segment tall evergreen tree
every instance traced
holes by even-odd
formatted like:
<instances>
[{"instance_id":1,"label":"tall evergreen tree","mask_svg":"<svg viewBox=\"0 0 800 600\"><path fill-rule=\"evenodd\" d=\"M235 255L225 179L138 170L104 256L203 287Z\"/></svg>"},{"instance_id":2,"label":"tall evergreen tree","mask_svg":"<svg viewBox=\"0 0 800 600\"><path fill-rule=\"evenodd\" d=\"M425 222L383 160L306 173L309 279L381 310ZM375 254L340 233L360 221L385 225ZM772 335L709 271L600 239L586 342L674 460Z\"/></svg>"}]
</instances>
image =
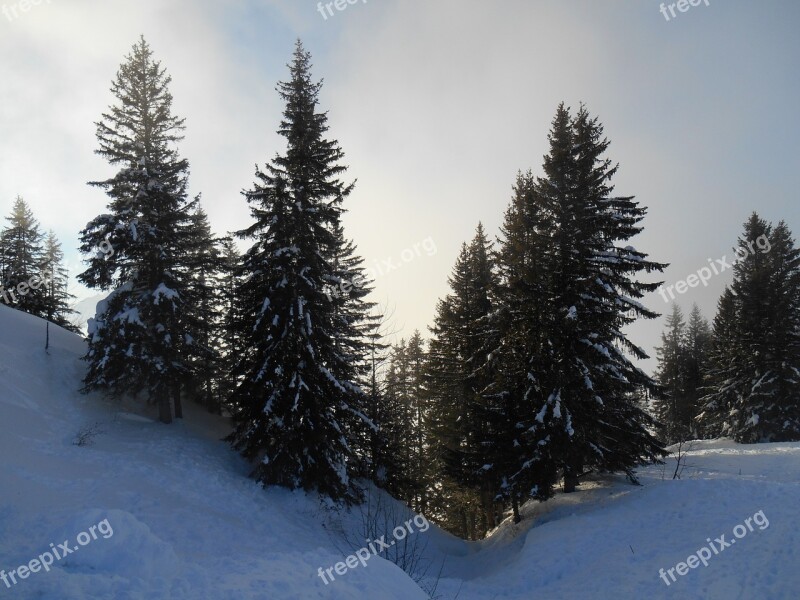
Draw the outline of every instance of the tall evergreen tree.
<instances>
[{"instance_id":1,"label":"tall evergreen tree","mask_svg":"<svg viewBox=\"0 0 800 600\"><path fill-rule=\"evenodd\" d=\"M385 341L389 334L387 328L388 316L381 311L375 311L375 317L367 333L367 345L368 371L364 388L366 399L365 414L376 427L369 429L363 442L364 447L366 476L397 497L396 491L400 486L400 481L406 470L399 464L402 445L408 436L402 434L403 422L393 397L389 392L388 380L393 368L391 361L391 346Z\"/></svg>"},{"instance_id":2,"label":"tall evergreen tree","mask_svg":"<svg viewBox=\"0 0 800 600\"><path fill-rule=\"evenodd\" d=\"M536 415L530 425L531 438L538 445L551 446L551 456L559 456L563 466L565 492L574 490L579 474L588 469L625 472L634 482L633 466L664 456L664 449L647 430L654 423L634 399L640 390L656 391L658 385L628 358L645 359L648 354L628 340L622 329L638 318L652 319L659 316L637 302L646 293L657 289L656 283L644 283L635 278L640 273L661 272L665 265L653 262L626 242L643 230L639 224L647 212L630 197L614 196L611 181L618 168L604 155L610 143L603 136L603 126L582 106L574 118L569 118L569 111L562 105L557 112L551 135L551 151L544 163L545 178L538 181L539 192L551 221L553 236L546 266L550 301L548 343L553 355L541 378L545 383Z\"/></svg>"},{"instance_id":3,"label":"tall evergreen tree","mask_svg":"<svg viewBox=\"0 0 800 600\"><path fill-rule=\"evenodd\" d=\"M220 261L218 305L219 312L217 345L219 353L219 378L217 386L220 405L233 412L232 397L240 382L235 373L242 348L243 329L242 324L242 309L238 295L242 280L241 256L232 237L229 235L220 239Z\"/></svg>"},{"instance_id":4,"label":"tall evergreen tree","mask_svg":"<svg viewBox=\"0 0 800 600\"><path fill-rule=\"evenodd\" d=\"M687 435L694 439L702 437L697 418L702 408L702 398L705 394L705 378L710 366L710 356L712 336L711 329L708 322L702 315L698 306L693 304L686 327L686 331L684 343L686 363L685 393L690 409L690 418L687 424Z\"/></svg>"},{"instance_id":5,"label":"tall evergreen tree","mask_svg":"<svg viewBox=\"0 0 800 600\"><path fill-rule=\"evenodd\" d=\"M654 423L635 400L641 390L654 391L658 386L627 358L646 358L646 353L628 340L621 330L636 319L657 317L637 301L658 286L636 280L639 272L660 272L665 266L651 261L625 242L640 232L645 212L632 198L614 196L610 181L618 168L603 156L610 142L603 138L603 127L582 107L573 118L563 103L556 112L549 138L550 150L544 161L545 178L517 184L525 193L518 193L506 217L505 236L498 257L501 279L497 316L507 324L499 328L497 398L506 398L507 434L497 437L508 449L505 482L519 499L529 494L543 499L550 495L557 473L563 474L565 491L574 491L579 475L586 470L623 471L635 482L634 466L664 456L664 450L648 430Z\"/></svg>"},{"instance_id":6,"label":"tall evergreen tree","mask_svg":"<svg viewBox=\"0 0 800 600\"><path fill-rule=\"evenodd\" d=\"M184 300L186 327L196 333L196 339L184 348L190 353L184 359L191 364L194 376L187 386L198 402L214 413L221 414L222 404L218 388L222 375L220 371L222 365L219 350L219 340L224 312L220 311L222 288L221 272L224 266L221 241L213 235L206 213L198 203L190 217L187 238L187 251L182 258L184 276L188 282L188 289Z\"/></svg>"},{"instance_id":7,"label":"tall evergreen tree","mask_svg":"<svg viewBox=\"0 0 800 600\"><path fill-rule=\"evenodd\" d=\"M6 219L9 223L0 233L0 302L37 316L46 318L48 314L47 285L43 285L43 275L45 279L50 274L42 272L43 251L43 236L38 222L24 199L17 196L10 215Z\"/></svg>"},{"instance_id":8,"label":"tall evergreen tree","mask_svg":"<svg viewBox=\"0 0 800 600\"><path fill-rule=\"evenodd\" d=\"M77 313L69 306L74 296L68 292L68 285L69 275L67 270L64 266L64 255L61 245L54 232L50 231L45 239L42 255L42 277L44 281L46 319L74 333L82 333L80 329L72 323L71 316Z\"/></svg>"},{"instance_id":9,"label":"tall evergreen tree","mask_svg":"<svg viewBox=\"0 0 800 600\"><path fill-rule=\"evenodd\" d=\"M705 393L700 400L701 410L697 417L698 428L703 438L708 439L719 437L729 433L727 420L735 401L735 392L731 375L735 375L733 357L737 355L736 348L738 341L736 333L737 329L736 304L734 294L727 285L718 302L717 313L713 322L712 337L709 352L709 359L704 381L706 386L702 388Z\"/></svg>"},{"instance_id":10,"label":"tall evergreen tree","mask_svg":"<svg viewBox=\"0 0 800 600\"><path fill-rule=\"evenodd\" d=\"M438 303L428 354L428 381L430 400L430 425L434 439L433 464L444 475L439 487L449 514L455 514L462 537L476 539L495 526L494 501L499 486L493 484L483 466L488 463L482 441L486 438L485 405L481 394L489 382L483 367L486 355L491 349L488 323L492 308L491 297L495 284L490 244L480 223L470 245L463 244L449 281L452 292Z\"/></svg>"},{"instance_id":11,"label":"tall evergreen tree","mask_svg":"<svg viewBox=\"0 0 800 600\"><path fill-rule=\"evenodd\" d=\"M426 482L420 478L417 458L414 448L415 437L418 432L415 421L416 409L415 391L421 390L421 373L413 371L406 341L402 339L392 350L385 382L385 389L379 419L382 448L376 455L383 473L381 479L385 480L385 489L409 506L415 506Z\"/></svg>"},{"instance_id":12,"label":"tall evergreen tree","mask_svg":"<svg viewBox=\"0 0 800 600\"><path fill-rule=\"evenodd\" d=\"M112 178L90 184L104 190L109 197L108 212L93 219L81 233L81 250L88 255L86 270L78 278L90 288L112 291L106 300L98 305L98 314L89 324L88 372L84 380L85 390L104 390L114 395L145 393L149 401L158 405L160 421L167 423L172 421L171 399L180 400L180 385L191 372L185 358L196 333L186 328L185 307L189 284L181 267L181 259L187 252L192 202L186 196L189 163L179 156L176 145L182 138L184 120L172 115L172 97L168 89L171 79L155 59L148 44L141 37L123 63L111 88L116 101L97 124L98 154L119 170ZM114 254L97 252L101 244L110 244Z\"/></svg>"},{"instance_id":13,"label":"tall evergreen tree","mask_svg":"<svg viewBox=\"0 0 800 600\"><path fill-rule=\"evenodd\" d=\"M518 174L511 203L506 211L497 256L498 281L493 292L494 311L489 319L492 349L482 369L490 381L483 393L485 400L484 420L487 428L479 445L482 449L482 475L490 488L498 489L498 496L511 504L515 522L520 521L519 506L530 496L543 500L550 496L557 474L556 461L547 455L544 446L526 447L524 419L532 410L531 391L540 392L537 376L549 358L545 322L547 311L547 283L545 275L545 254L551 242L545 211L537 191L535 178L530 171Z\"/></svg>"},{"instance_id":14,"label":"tall evergreen tree","mask_svg":"<svg viewBox=\"0 0 800 600\"><path fill-rule=\"evenodd\" d=\"M335 140L326 140L327 114L316 111L321 84L312 82L310 56L298 41L290 68L290 81L278 85L285 107L279 133L287 142L286 153L276 156L264 171L257 170L255 188L246 193L255 222L240 234L255 241L243 257L245 279L239 291L243 309L243 350L237 373L242 380L231 399L235 408L236 429L229 439L246 457L257 462L253 474L259 482L317 491L335 498L358 499L352 480L360 465L353 448L353 422L367 423L363 411L363 393L357 384L360 364L365 362L336 341L342 334L342 321L337 318L337 304L325 294L325 286L340 276L341 270L331 261L341 243L338 230L342 202L353 187L338 180L346 168L339 164L344 154Z\"/></svg>"}]
</instances>

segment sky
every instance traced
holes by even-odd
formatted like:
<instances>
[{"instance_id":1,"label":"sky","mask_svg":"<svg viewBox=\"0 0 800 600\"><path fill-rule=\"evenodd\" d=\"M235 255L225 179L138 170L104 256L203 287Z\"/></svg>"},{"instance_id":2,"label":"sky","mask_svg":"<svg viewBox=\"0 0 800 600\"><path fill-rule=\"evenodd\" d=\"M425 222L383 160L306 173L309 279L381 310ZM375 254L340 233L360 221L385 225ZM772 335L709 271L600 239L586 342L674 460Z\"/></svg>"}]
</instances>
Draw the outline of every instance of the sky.
<instances>
[{"instance_id":1,"label":"sky","mask_svg":"<svg viewBox=\"0 0 800 600\"><path fill-rule=\"evenodd\" d=\"M358 182L347 203L346 231L376 275L374 300L386 306L398 337L428 331L438 299L448 293L447 279L462 243L471 239L479 221L496 237L518 170L540 173L550 123L561 100L576 109L582 101L603 124L611 144L606 155L620 167L614 182L619 195L632 195L649 210L642 233L630 243L653 260L670 264L663 274L645 279L674 285L731 252L752 210L771 221L785 220L794 232L800 231L799 77L800 3L790 1L703 0L683 11L651 0L361 0L337 5L304 0L164 1L146 0L0 0L0 214L7 215L17 194L27 200L44 229L52 229L62 241L72 275L81 270L77 233L106 207L104 192L85 183L113 176L114 169L96 155L95 122L113 101L109 89L118 67L141 34L173 78L174 113L186 119L187 131L179 150L191 163L190 193L201 193L215 233L248 227L252 219L241 191L253 186L255 165L263 165L284 148L276 131L283 107L274 86L286 77L295 39L300 38L313 56L314 76L324 80L319 106L329 114L330 133L344 148L348 179ZM693 302L712 320L720 293L733 277L729 269L675 297L687 314ZM654 357L664 318L632 325L628 336ZM647 307L666 313L670 305L656 292L643 299ZM79 299L98 293L73 283L72 291ZM656 364L653 358L637 363L651 373Z\"/></svg>"}]
</instances>

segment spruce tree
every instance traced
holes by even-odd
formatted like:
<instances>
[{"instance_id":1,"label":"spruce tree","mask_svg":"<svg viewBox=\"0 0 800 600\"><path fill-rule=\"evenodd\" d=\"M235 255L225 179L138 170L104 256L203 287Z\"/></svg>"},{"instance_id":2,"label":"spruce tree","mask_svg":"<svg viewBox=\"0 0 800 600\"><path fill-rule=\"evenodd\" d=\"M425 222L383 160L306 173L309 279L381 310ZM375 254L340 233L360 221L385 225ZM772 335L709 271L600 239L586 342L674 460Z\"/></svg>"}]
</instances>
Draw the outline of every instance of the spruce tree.
<instances>
[{"instance_id":1,"label":"spruce tree","mask_svg":"<svg viewBox=\"0 0 800 600\"><path fill-rule=\"evenodd\" d=\"M653 402L656 416L659 422L662 439L670 444L688 439L693 416L687 393L688 370L687 349L685 344L686 328L682 312L677 304L673 303L672 312L667 318L665 331L661 337L661 346L657 348L658 366L656 377L661 387Z\"/></svg>"},{"instance_id":2,"label":"spruce tree","mask_svg":"<svg viewBox=\"0 0 800 600\"><path fill-rule=\"evenodd\" d=\"M243 326L242 328L241 307L238 295L242 280L241 256L230 234L220 239L220 268L218 276L219 292L217 297L219 313L217 343L219 357L217 390L220 405L233 413L234 408L231 404L233 394L239 383L235 372L242 348Z\"/></svg>"},{"instance_id":3,"label":"spruce tree","mask_svg":"<svg viewBox=\"0 0 800 600\"><path fill-rule=\"evenodd\" d=\"M257 169L255 188L245 193L255 222L239 235L254 242L243 258L243 282L238 293L243 308L242 353L235 374L242 379L231 399L237 428L228 440L246 457L256 462L252 476L265 485L273 484L318 491L333 498L359 499L352 478L360 466L353 447L354 422L367 426L363 408L363 393L358 385L359 365L365 361L340 342L343 322L337 318L337 304L326 295L326 287L342 273L332 260L341 245L338 230L342 202L353 187L338 180L346 168L339 164L344 154L335 140L326 139L327 115L317 110L321 83L312 82L310 56L298 40L290 67L290 80L277 86L286 106L278 133L286 139L286 153L277 155L264 171Z\"/></svg>"},{"instance_id":4,"label":"spruce tree","mask_svg":"<svg viewBox=\"0 0 800 600\"><path fill-rule=\"evenodd\" d=\"M639 232L646 211L631 198L614 196L611 181L618 168L603 156L609 144L598 121L582 107L574 118L563 104L558 109L549 136L550 150L544 159L544 178L518 182L519 191L507 214L498 261L501 280L498 291L499 345L495 356L497 379L494 397L500 424L505 418L506 430L495 437L506 448L503 484L512 491L512 506L527 495L547 499L558 475L563 475L565 492L573 491L583 471L623 471L635 482L634 466L664 456L664 449L647 430L655 424L636 401L642 390L654 392L658 385L630 362L648 356L621 332L636 319L658 316L637 301L658 285L637 280L637 274L662 271L664 265L647 260L647 255L625 243Z\"/></svg>"},{"instance_id":5,"label":"spruce tree","mask_svg":"<svg viewBox=\"0 0 800 600\"><path fill-rule=\"evenodd\" d=\"M367 333L367 355L368 365L366 381L363 388L366 396L365 413L374 427L365 432L366 436L362 443L364 447L364 462L365 476L373 480L378 486L388 489L395 485L398 474L404 470L398 466L399 447L393 447L390 440L392 430L396 430L401 425L388 391L388 373L391 369L391 347L386 340L389 334L387 326L389 316L377 310ZM400 443L408 437L399 437Z\"/></svg>"},{"instance_id":6,"label":"spruce tree","mask_svg":"<svg viewBox=\"0 0 800 600\"><path fill-rule=\"evenodd\" d=\"M418 513L427 513L432 491L434 470L429 460L430 452L430 402L424 374L427 369L427 358L425 344L419 331L415 330L406 345L404 354L403 387L409 405L412 427L412 437L408 441L410 449L410 463L416 487L410 506Z\"/></svg>"},{"instance_id":7,"label":"spruce tree","mask_svg":"<svg viewBox=\"0 0 800 600\"><path fill-rule=\"evenodd\" d=\"M487 464L487 454L482 442L486 438L485 403L481 394L489 383L484 369L485 357L491 349L489 320L492 309L491 295L495 285L491 246L480 223L471 244L463 244L449 280L452 293L438 302L428 354L428 382L431 406L430 424L434 444L432 464L443 476L439 486L442 501L448 505L448 513L458 513L454 527L458 527L462 537L476 539L495 526L494 500L499 488L483 467Z\"/></svg>"},{"instance_id":8,"label":"spruce tree","mask_svg":"<svg viewBox=\"0 0 800 600\"><path fill-rule=\"evenodd\" d=\"M489 319L492 336L488 340L492 347L481 370L491 381L482 393L486 403L482 414L487 429L478 444L482 449L482 476L490 489L496 489L498 497L511 504L515 523L520 521L519 507L530 496L543 500L550 497L557 474L557 461L548 455L544 446L528 447L523 417L532 413L531 389L535 394L541 390L537 376L549 359L544 322L547 312L547 283L545 275L545 254L551 243L550 234L533 173L518 173L511 203L506 211L496 260L498 277L492 296L496 308Z\"/></svg>"},{"instance_id":9,"label":"spruce tree","mask_svg":"<svg viewBox=\"0 0 800 600\"><path fill-rule=\"evenodd\" d=\"M647 256L626 243L643 230L640 224L647 211L630 197L614 196L611 181L619 168L604 156L610 142L603 137L603 126L582 106L573 119L562 103L557 112L551 134L551 150L544 163L545 178L539 180L537 186L552 233L552 244L548 251L545 268L548 288L547 346L551 355L539 380L545 385L529 388L536 415L529 425L530 441L545 448L562 463L565 492L573 491L583 470L622 471L635 483L634 466L663 457L664 449L648 430L654 423L635 400L641 390L654 392L658 385L628 358L643 359L648 355L628 339L622 330L638 318L652 319L658 316L637 301L647 293L657 289L657 284L638 281L638 273L661 272L665 265L646 260Z\"/></svg>"},{"instance_id":10,"label":"spruce tree","mask_svg":"<svg viewBox=\"0 0 800 600\"><path fill-rule=\"evenodd\" d=\"M44 318L48 316L47 279L51 275L42 271L43 254L43 236L38 222L24 199L17 197L13 205L10 215L6 218L8 224L0 233L2 255L0 259L0 302L22 311Z\"/></svg>"},{"instance_id":11,"label":"spruce tree","mask_svg":"<svg viewBox=\"0 0 800 600\"><path fill-rule=\"evenodd\" d=\"M380 470L379 483L393 496L412 506L424 482L419 480L413 450L413 442L415 433L414 412L414 401L411 390L415 388L414 377L418 378L421 374L412 372L406 350L406 341L401 339L399 343L392 348L387 370L378 419L380 444L375 453L377 464Z\"/></svg>"},{"instance_id":12,"label":"spruce tree","mask_svg":"<svg viewBox=\"0 0 800 600\"><path fill-rule=\"evenodd\" d=\"M224 265L222 255L221 241L213 235L206 213L198 203L191 214L186 239L187 251L182 258L185 279L189 282L185 302L186 327L197 334L192 344L185 347L188 353L185 359L191 366L194 376L187 384L197 402L206 407L209 412L221 414L222 404L218 388L219 384L221 363L219 351L221 322L224 314L220 309L222 289L221 271Z\"/></svg>"},{"instance_id":13,"label":"spruce tree","mask_svg":"<svg viewBox=\"0 0 800 600\"><path fill-rule=\"evenodd\" d=\"M702 398L705 394L705 378L710 366L711 329L708 322L702 315L698 306L694 303L686 325L684 344L684 353L686 361L685 372L686 376L684 391L689 408L689 417L686 422L687 436L692 439L700 438L701 434L697 418L702 408Z\"/></svg>"},{"instance_id":14,"label":"spruce tree","mask_svg":"<svg viewBox=\"0 0 800 600\"><path fill-rule=\"evenodd\" d=\"M72 323L71 317L77 313L71 308L70 303L75 297L68 292L68 281L69 275L67 270L64 266L64 255L61 245L54 232L50 231L45 239L42 255L42 277L45 282L44 287L47 319L55 324L75 333L81 333L80 329Z\"/></svg>"},{"instance_id":15,"label":"spruce tree","mask_svg":"<svg viewBox=\"0 0 800 600\"><path fill-rule=\"evenodd\" d=\"M728 418L735 401L736 393L735 389L736 373L732 358L737 355L736 347L738 343L737 328L736 303L734 294L727 285L718 302L716 315L713 322L712 336L709 352L708 364L704 380L705 386L701 389L705 392L700 400L701 410L697 417L698 430L704 439L711 439L732 434L729 431Z\"/></svg>"},{"instance_id":16,"label":"spruce tree","mask_svg":"<svg viewBox=\"0 0 800 600\"><path fill-rule=\"evenodd\" d=\"M181 387L192 371L186 362L187 348L197 336L187 326L185 314L189 283L180 264L186 253L192 203L186 196L189 163L179 156L176 145L182 138L184 120L172 115L172 97L168 89L171 79L155 59L148 44L141 37L121 66L110 89L116 101L97 123L98 154L119 170L113 177L90 184L104 190L109 197L108 212L93 219L81 233L81 249L87 256L88 268L78 278L89 287L112 292L99 306L97 316L89 322L88 372L84 380L84 391L103 390L115 395L144 393L149 401L158 406L160 420L168 424L172 419L171 398L179 405ZM104 244L113 248L113 254L97 251Z\"/></svg>"}]
</instances>

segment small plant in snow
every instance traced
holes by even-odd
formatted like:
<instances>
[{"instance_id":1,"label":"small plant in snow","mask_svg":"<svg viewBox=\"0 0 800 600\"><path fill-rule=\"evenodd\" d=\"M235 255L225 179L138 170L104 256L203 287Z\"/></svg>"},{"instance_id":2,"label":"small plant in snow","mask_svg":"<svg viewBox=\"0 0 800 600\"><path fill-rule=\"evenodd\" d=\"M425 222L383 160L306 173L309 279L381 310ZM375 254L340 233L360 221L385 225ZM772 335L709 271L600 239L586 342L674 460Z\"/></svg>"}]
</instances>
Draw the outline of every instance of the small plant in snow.
<instances>
[{"instance_id":1,"label":"small plant in snow","mask_svg":"<svg viewBox=\"0 0 800 600\"><path fill-rule=\"evenodd\" d=\"M81 428L76 435L72 445L81 446L79 447L93 445L94 437L104 432L100 428L100 422L95 423L90 425L86 425Z\"/></svg>"}]
</instances>

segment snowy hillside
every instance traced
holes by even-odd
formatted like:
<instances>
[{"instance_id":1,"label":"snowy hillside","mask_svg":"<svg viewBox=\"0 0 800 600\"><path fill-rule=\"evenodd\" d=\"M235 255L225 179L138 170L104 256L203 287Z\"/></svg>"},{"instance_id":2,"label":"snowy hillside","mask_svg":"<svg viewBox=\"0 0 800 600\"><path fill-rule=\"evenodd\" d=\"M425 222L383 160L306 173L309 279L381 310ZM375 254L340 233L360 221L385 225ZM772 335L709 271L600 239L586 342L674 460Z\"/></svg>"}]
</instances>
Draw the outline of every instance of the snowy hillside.
<instances>
[{"instance_id":1,"label":"snowy hillside","mask_svg":"<svg viewBox=\"0 0 800 600\"><path fill-rule=\"evenodd\" d=\"M391 562L375 557L325 584L319 574L366 545L361 508L349 515L323 508L315 498L278 489L264 490L247 478L248 465L218 439L226 433L226 423L189 405L185 421L168 427L155 422L139 408L79 394L84 344L77 336L52 328L50 355L44 354L44 324L40 320L0 305L0 568L10 584L0 583L0 598L354 598L427 598L414 581ZM671 481L672 466L643 470L641 487L630 486L620 477L594 479L573 495L560 495L546 504L528 503L521 525L505 524L482 543L464 543L432 526L424 533L419 525L406 539L415 540L428 577L421 582L439 597L483 600L509 598L751 598L792 599L800 597L800 443L741 446L725 442L703 442L691 451L681 480ZM724 534L727 547L693 568L676 566ZM66 541L74 550L44 570L34 560ZM397 526L413 517L392 506ZM676 580L668 586L658 573L671 569Z\"/></svg>"},{"instance_id":2,"label":"snowy hillside","mask_svg":"<svg viewBox=\"0 0 800 600\"><path fill-rule=\"evenodd\" d=\"M322 524L327 517L314 500L281 490L265 491L247 478L248 466L219 439L224 433L223 424L190 407L185 423L168 427L124 411L98 398L78 395L84 347L82 339L61 330L52 331L50 356L44 354L44 322L0 305L0 456L0 568L8 572L68 539L73 546L78 535L107 518L114 534L106 539L102 536L55 563L49 572L38 571L8 588L0 582L0 598L353 598L364 597L410 599L427 597L396 565L377 559L326 586L317 575L318 568L333 565L344 557ZM89 445L75 446L76 435L88 428L97 431Z\"/></svg>"}]
</instances>

